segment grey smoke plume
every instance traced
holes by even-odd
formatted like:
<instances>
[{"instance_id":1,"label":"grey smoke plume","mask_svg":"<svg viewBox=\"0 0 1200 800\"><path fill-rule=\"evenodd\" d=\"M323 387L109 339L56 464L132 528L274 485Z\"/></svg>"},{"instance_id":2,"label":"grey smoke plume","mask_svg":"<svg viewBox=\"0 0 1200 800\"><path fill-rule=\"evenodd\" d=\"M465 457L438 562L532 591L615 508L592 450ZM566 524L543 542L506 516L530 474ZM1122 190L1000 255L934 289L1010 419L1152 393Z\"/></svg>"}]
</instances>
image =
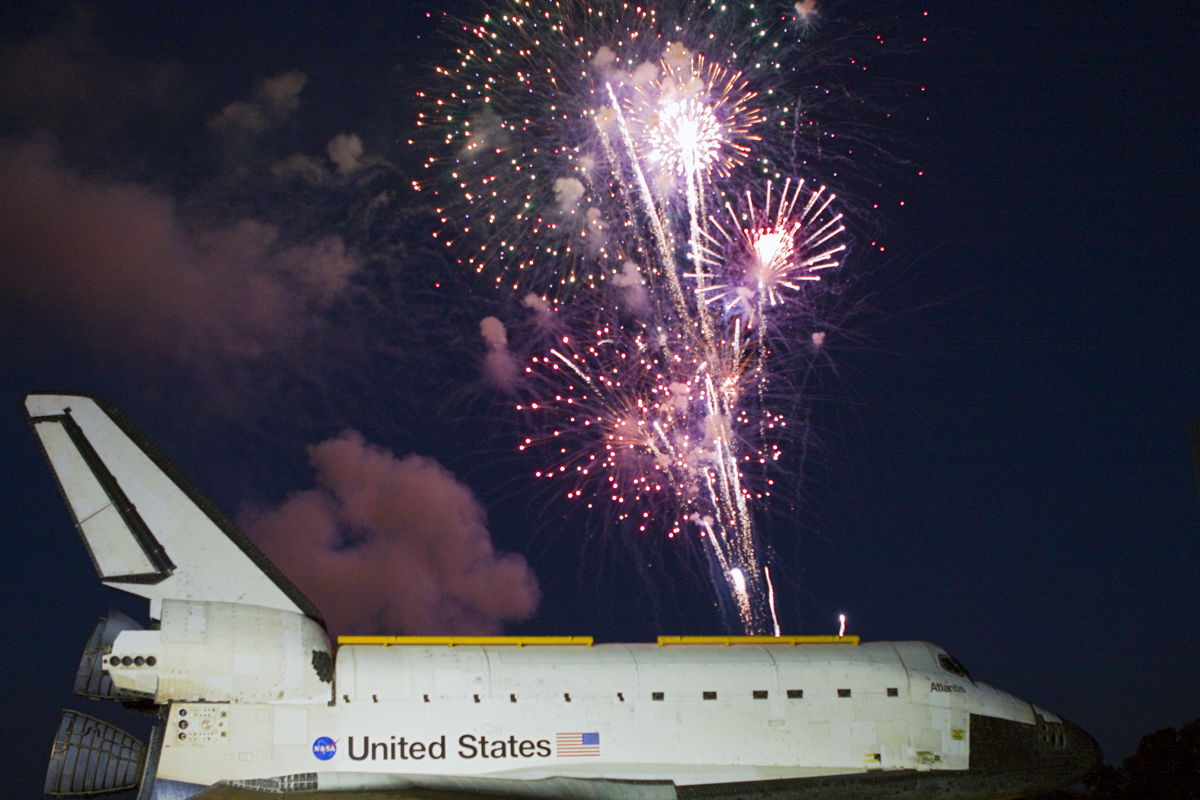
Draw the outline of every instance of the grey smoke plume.
<instances>
[{"instance_id":1,"label":"grey smoke plume","mask_svg":"<svg viewBox=\"0 0 1200 800\"><path fill-rule=\"evenodd\" d=\"M317 185L323 185L329 183L331 176L325 166L310 156L298 153L294 153L285 158L274 163L271 167L272 174L281 179L287 179L296 178Z\"/></svg>"},{"instance_id":2,"label":"grey smoke plume","mask_svg":"<svg viewBox=\"0 0 1200 800\"><path fill-rule=\"evenodd\" d=\"M508 145L508 136L501 119L490 107L486 107L477 113L471 115L466 126L466 138L461 153L465 155L492 149L505 149Z\"/></svg>"},{"instance_id":3,"label":"grey smoke plume","mask_svg":"<svg viewBox=\"0 0 1200 800\"><path fill-rule=\"evenodd\" d=\"M535 325L544 332L555 332L559 327L559 322L553 306L544 298L530 291L523 298L521 302L523 306L533 312L533 320Z\"/></svg>"},{"instance_id":4,"label":"grey smoke plume","mask_svg":"<svg viewBox=\"0 0 1200 800\"><path fill-rule=\"evenodd\" d=\"M228 104L219 112L211 117L208 124L210 129L227 134L258 134L275 125L287 120L299 106L299 96L307 80L306 74L298 71L289 71L267 79L259 79L250 97Z\"/></svg>"},{"instance_id":5,"label":"grey smoke plume","mask_svg":"<svg viewBox=\"0 0 1200 800\"><path fill-rule=\"evenodd\" d=\"M50 32L0 48L0 108L10 123L18 119L18 129L54 131L74 142L95 138L116 137L131 115L150 113L160 119L171 116L176 100L186 92L186 70L176 61L154 62L113 53L93 35L95 9L77 3L69 8L62 7L64 24Z\"/></svg>"},{"instance_id":6,"label":"grey smoke plume","mask_svg":"<svg viewBox=\"0 0 1200 800\"><path fill-rule=\"evenodd\" d=\"M344 175L348 175L361 168L364 148L361 138L354 134L338 134L329 141L326 148L327 153L331 161L336 165L339 172Z\"/></svg>"},{"instance_id":7,"label":"grey smoke plume","mask_svg":"<svg viewBox=\"0 0 1200 800\"><path fill-rule=\"evenodd\" d=\"M292 494L278 508L243 512L241 523L267 554L321 609L333 634L495 634L506 621L525 620L534 614L540 597L536 579L522 556L496 551L487 529L485 512L468 488L437 462L419 455L397 456L382 448L368 444L358 432L348 431L308 449L316 475L316 487Z\"/></svg>"},{"instance_id":8,"label":"grey smoke plume","mask_svg":"<svg viewBox=\"0 0 1200 800\"><path fill-rule=\"evenodd\" d=\"M637 264L629 259L623 263L621 272L613 274L611 283L621 291L623 301L630 310L638 313L646 311L649 307L649 296L645 281Z\"/></svg>"},{"instance_id":9,"label":"grey smoke plume","mask_svg":"<svg viewBox=\"0 0 1200 800\"><path fill-rule=\"evenodd\" d=\"M508 348L507 331L502 321L492 315L480 320L480 331L487 347L483 370L485 380L496 388L507 391L514 387L519 372L515 357Z\"/></svg>"},{"instance_id":10,"label":"grey smoke plume","mask_svg":"<svg viewBox=\"0 0 1200 800\"><path fill-rule=\"evenodd\" d=\"M319 186L332 186L360 174L367 167L385 165L386 161L376 154L367 155L361 138L355 133L335 135L326 145L325 152L336 169L331 171L325 163L305 154L294 153L272 164L270 170L275 177L286 180L295 179Z\"/></svg>"},{"instance_id":11,"label":"grey smoke plume","mask_svg":"<svg viewBox=\"0 0 1200 800\"><path fill-rule=\"evenodd\" d=\"M574 177L556 178L553 187L556 202L560 211L565 212L574 211L585 192L585 188L582 182Z\"/></svg>"},{"instance_id":12,"label":"grey smoke plume","mask_svg":"<svg viewBox=\"0 0 1200 800\"><path fill-rule=\"evenodd\" d=\"M52 147L41 141L0 141L0 291L22 299L59 323L119 347L158 353L189 361L207 357L252 358L280 348L301 331L343 290L358 264L338 235L306 243L284 243L277 227L247 219L224 225L195 225L181 219L174 198L137 184L88 179L58 164Z\"/></svg>"}]
</instances>

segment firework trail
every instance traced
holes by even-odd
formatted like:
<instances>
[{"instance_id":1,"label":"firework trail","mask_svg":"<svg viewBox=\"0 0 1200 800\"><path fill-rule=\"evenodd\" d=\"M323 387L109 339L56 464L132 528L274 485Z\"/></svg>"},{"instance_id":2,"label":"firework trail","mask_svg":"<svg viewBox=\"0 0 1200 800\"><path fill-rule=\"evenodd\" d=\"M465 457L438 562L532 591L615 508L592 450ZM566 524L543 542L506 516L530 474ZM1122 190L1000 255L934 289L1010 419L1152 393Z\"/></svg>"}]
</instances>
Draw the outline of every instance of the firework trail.
<instances>
[{"instance_id":1,"label":"firework trail","mask_svg":"<svg viewBox=\"0 0 1200 800\"><path fill-rule=\"evenodd\" d=\"M614 2L508 0L478 23L461 26L456 64L438 69L442 88L426 93L420 124L439 135L442 154L429 157L446 246L457 247L461 263L555 316L554 338L524 366L522 411L535 430L520 445L553 455L535 477L565 484L568 499L611 508L614 520L641 533L702 540L719 597L731 599L737 622L745 632L765 632L774 624L773 595L754 524L755 509L770 497L788 421L771 403L774 382L772 354L780 337L809 339L817 333L798 324L822 275L841 264L847 231L833 191L795 171L820 154L824 134L797 90L821 10L818 3L683 3L659 8Z\"/></svg>"}]
</instances>

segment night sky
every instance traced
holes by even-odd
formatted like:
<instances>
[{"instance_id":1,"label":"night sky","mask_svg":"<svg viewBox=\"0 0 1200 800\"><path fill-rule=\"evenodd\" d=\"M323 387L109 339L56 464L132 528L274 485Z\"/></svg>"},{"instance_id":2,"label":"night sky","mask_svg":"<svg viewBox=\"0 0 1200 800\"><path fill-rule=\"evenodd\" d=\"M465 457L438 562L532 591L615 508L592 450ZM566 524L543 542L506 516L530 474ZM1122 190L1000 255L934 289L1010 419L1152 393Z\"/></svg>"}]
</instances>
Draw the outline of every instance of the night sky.
<instances>
[{"instance_id":1,"label":"night sky","mask_svg":"<svg viewBox=\"0 0 1200 800\"><path fill-rule=\"evenodd\" d=\"M222 510L252 528L268 552L315 507L326 514L353 461L385 490L455 505L453 519L427 506L403 523L441 544L397 544L379 561L353 539L310 560L299 544L277 558L323 588L325 613L364 633L483 629L535 634L592 634L602 641L647 640L658 634L722 632L705 578L670 546L621 542L527 477L540 465L517 452L512 404L481 381L480 318L511 312L511 301L471 283L431 241L422 197L407 190L424 154L407 144L418 108L413 96L449 52L425 3L72 4L31 2L0 11L0 504L4 517L7 704L3 715L11 796L37 796L60 707L71 706L144 732L146 721L69 695L75 663L95 620L113 606L144 620L144 602L100 587L21 409L23 393L46 390L95 394L119 406ZM987 3L871 4L870 20L930 39L878 64L901 112L877 134L895 160L881 168L880 253L860 252L846 302L855 303L812 378L810 447L793 505L769 521L784 632L834 633L839 612L864 639L927 639L948 648L980 678L1065 716L1094 734L1113 764L1132 752L1143 733L1200 717L1199 505L1186 424L1200 415L1200 276L1197 272L1195 9L1168 12L1156 4ZM496 547L480 562L455 561L454 550L487 545ZM479 7L460 0L442 7L474 18Z\"/></svg>"}]
</instances>

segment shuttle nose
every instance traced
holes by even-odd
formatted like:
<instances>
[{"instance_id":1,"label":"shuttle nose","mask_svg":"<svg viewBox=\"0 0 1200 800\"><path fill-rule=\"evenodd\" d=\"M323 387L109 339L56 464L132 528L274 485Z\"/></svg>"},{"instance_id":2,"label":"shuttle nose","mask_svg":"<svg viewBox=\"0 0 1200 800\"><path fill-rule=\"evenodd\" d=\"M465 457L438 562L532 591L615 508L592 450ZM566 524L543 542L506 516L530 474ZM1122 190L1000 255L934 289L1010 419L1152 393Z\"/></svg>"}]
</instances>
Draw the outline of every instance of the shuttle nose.
<instances>
[{"instance_id":1,"label":"shuttle nose","mask_svg":"<svg viewBox=\"0 0 1200 800\"><path fill-rule=\"evenodd\" d=\"M1063 720L1066 753L1079 771L1079 778L1090 771L1101 762L1102 756L1101 748L1094 738L1083 729L1067 720Z\"/></svg>"},{"instance_id":2,"label":"shuttle nose","mask_svg":"<svg viewBox=\"0 0 1200 800\"><path fill-rule=\"evenodd\" d=\"M1014 796L1052 791L1077 781L1087 774L1100 760L1100 748L1094 739L1080 727L1068 721L1046 716L1034 707L1034 725L984 716L971 716L971 735L970 770L985 777L1000 795L1002 789Z\"/></svg>"}]
</instances>

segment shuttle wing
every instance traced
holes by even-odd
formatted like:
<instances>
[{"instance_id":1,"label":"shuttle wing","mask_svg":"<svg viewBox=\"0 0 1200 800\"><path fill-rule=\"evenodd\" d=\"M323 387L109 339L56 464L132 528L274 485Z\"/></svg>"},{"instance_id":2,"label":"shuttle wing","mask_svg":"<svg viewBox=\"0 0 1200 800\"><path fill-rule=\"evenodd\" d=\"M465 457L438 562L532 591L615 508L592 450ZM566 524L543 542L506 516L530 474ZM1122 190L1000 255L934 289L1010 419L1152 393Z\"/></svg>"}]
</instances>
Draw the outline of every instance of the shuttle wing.
<instances>
[{"instance_id":1,"label":"shuttle wing","mask_svg":"<svg viewBox=\"0 0 1200 800\"><path fill-rule=\"evenodd\" d=\"M226 517L184 479L116 409L94 398L80 395L30 394L25 397L26 414L42 446L100 578L107 585L149 599L151 616L158 619L163 599L241 603L301 613L320 621L319 611L257 549Z\"/></svg>"}]
</instances>

